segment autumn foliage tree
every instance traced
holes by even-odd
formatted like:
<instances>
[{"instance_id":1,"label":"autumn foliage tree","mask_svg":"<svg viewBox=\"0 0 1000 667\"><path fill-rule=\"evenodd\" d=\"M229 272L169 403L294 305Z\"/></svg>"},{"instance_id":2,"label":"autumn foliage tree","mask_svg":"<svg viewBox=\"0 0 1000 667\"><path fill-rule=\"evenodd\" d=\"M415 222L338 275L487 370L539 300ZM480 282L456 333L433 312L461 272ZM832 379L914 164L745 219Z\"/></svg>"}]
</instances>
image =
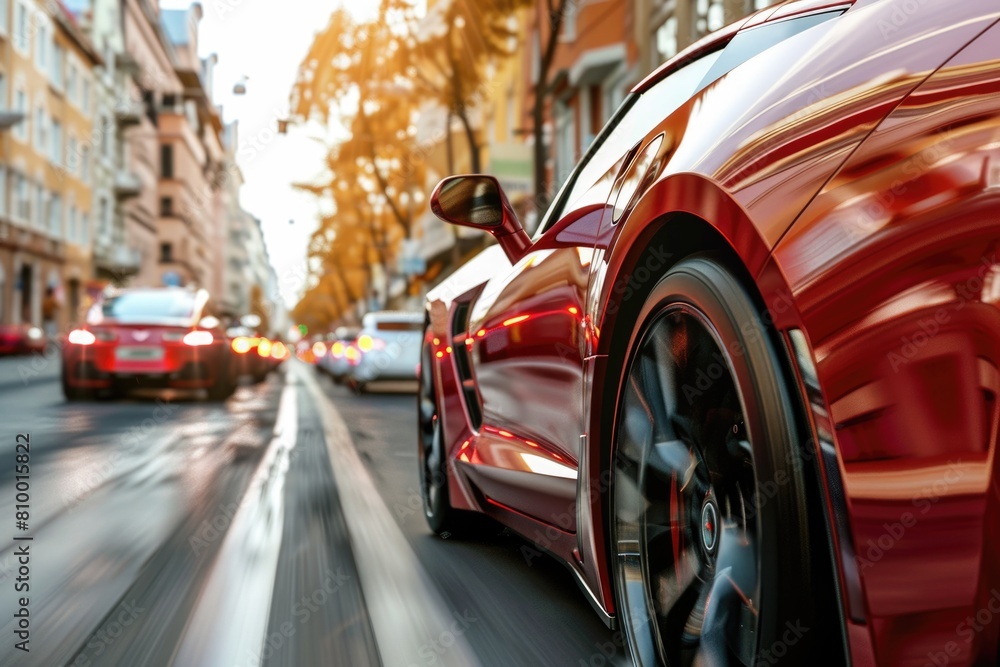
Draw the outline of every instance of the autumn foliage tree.
<instances>
[{"instance_id":1,"label":"autumn foliage tree","mask_svg":"<svg viewBox=\"0 0 1000 667\"><path fill-rule=\"evenodd\" d=\"M426 149L418 144L416 130L417 115L432 102L449 112L445 133L450 141L451 119L458 119L468 144L472 170L482 170L482 150L472 111L489 93L489 69L496 60L510 55L517 44L511 20L515 12L532 0L441 0L426 14L419 13L416 0L380 0L377 15L371 21L361 21L350 11L338 8L317 36L301 66L291 96L292 119L299 121L315 120L342 128L346 137L329 146L323 175L317 182L299 186L320 198L333 213L323 219L309 246L310 275L305 296L294 314L308 310L315 326L326 327L347 315L357 302L374 297L375 273L381 274L383 286L393 279L402 240L414 238L416 220L425 212L427 181Z\"/></svg>"},{"instance_id":2,"label":"autumn foliage tree","mask_svg":"<svg viewBox=\"0 0 1000 667\"><path fill-rule=\"evenodd\" d=\"M459 121L468 144L471 170L475 173L482 172L482 148L470 114L490 93L490 70L498 61L513 55L518 43L515 18L516 12L530 4L532 0L492 0L488 2L473 0L452 0L436 4L416 30L414 53L416 57L407 72L419 83L419 88L448 112L445 131L450 136L452 117ZM449 170L453 170L453 154L449 151Z\"/></svg>"}]
</instances>

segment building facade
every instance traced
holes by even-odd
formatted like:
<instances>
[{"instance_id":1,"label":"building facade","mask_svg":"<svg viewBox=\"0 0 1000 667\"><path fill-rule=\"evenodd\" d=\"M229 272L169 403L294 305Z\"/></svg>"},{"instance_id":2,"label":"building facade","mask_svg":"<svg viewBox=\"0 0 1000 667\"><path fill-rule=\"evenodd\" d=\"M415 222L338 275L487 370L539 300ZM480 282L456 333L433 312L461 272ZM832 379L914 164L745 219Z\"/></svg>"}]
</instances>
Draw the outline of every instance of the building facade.
<instances>
[{"instance_id":1,"label":"building facade","mask_svg":"<svg viewBox=\"0 0 1000 667\"><path fill-rule=\"evenodd\" d=\"M0 134L0 318L2 322L40 325L47 319L60 328L76 316L84 301L84 285L90 274L92 229L91 164L77 159L79 145L89 137L93 129L93 76L104 60L64 5L22 0L0 3L0 93L4 108L17 120ZM48 307L54 300L58 308Z\"/></svg>"}]
</instances>

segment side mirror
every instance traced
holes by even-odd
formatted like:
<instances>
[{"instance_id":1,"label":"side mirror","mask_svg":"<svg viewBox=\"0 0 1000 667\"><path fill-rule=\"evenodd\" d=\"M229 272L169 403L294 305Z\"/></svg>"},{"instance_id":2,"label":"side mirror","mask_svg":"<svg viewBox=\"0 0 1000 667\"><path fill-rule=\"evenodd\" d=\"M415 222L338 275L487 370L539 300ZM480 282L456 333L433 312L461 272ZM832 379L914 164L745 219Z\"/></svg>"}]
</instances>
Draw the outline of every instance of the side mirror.
<instances>
[{"instance_id":1,"label":"side mirror","mask_svg":"<svg viewBox=\"0 0 1000 667\"><path fill-rule=\"evenodd\" d=\"M447 223L478 229L492 234L504 251L511 263L516 263L526 252L532 243L517 218L498 181L493 176L479 175L464 175L445 178L436 187L431 197L431 209L436 216Z\"/></svg>"}]
</instances>

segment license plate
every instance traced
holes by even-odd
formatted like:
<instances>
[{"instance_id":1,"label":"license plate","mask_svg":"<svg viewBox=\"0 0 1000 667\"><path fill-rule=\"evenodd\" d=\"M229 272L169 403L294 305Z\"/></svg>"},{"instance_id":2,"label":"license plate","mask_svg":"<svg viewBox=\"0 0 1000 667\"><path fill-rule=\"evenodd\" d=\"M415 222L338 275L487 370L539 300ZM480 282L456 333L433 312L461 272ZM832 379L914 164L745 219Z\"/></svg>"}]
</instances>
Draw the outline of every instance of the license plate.
<instances>
[{"instance_id":1,"label":"license plate","mask_svg":"<svg viewBox=\"0 0 1000 667\"><path fill-rule=\"evenodd\" d=\"M118 347L116 350L116 358L120 360L129 361L153 361L162 359L164 355L163 348L157 347Z\"/></svg>"}]
</instances>

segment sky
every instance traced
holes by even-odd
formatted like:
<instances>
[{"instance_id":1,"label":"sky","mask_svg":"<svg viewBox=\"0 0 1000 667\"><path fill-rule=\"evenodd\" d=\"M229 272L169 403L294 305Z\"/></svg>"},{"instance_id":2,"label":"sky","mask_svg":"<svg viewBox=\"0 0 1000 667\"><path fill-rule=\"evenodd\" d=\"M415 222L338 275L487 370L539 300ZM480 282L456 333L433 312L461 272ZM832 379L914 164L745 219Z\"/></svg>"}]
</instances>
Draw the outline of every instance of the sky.
<instances>
[{"instance_id":1,"label":"sky","mask_svg":"<svg viewBox=\"0 0 1000 667\"><path fill-rule=\"evenodd\" d=\"M240 199L245 209L260 219L271 261L277 273L280 293L289 308L298 301L305 283L305 254L310 234L316 229L318 212L314 196L293 190L292 183L312 180L321 172L324 150L315 137L318 129L292 126L286 135L277 134L277 119L286 117L290 89L315 34L326 25L331 11L342 4L339 0L282 0L279 4L269 0L205 0L202 4L204 15L200 25L199 48L201 55L218 54L213 95L216 104L222 104L224 121L239 120L237 159L245 180ZM362 15L376 7L379 0L345 0L350 9ZM161 0L161 8L182 9L191 6L190 0ZM246 95L233 95L233 86L246 76Z\"/></svg>"}]
</instances>

